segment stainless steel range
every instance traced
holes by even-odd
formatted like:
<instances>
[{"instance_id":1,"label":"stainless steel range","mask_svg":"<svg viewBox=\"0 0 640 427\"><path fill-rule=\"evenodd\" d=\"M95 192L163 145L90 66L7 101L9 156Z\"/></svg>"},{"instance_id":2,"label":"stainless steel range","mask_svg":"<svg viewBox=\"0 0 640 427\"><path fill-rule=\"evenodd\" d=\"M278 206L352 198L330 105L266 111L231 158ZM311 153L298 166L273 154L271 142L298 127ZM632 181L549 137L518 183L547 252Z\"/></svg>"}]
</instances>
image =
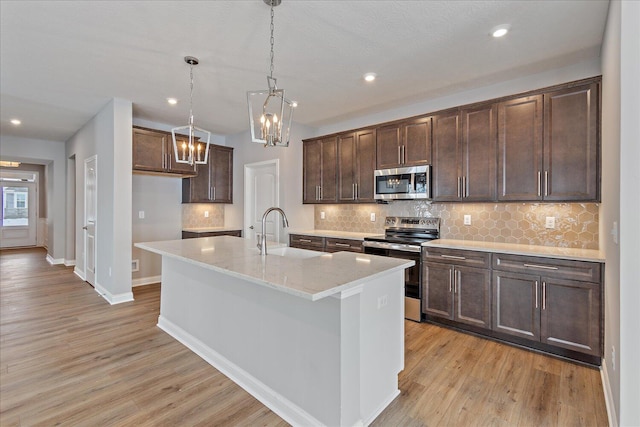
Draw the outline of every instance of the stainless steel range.
<instances>
[{"instance_id":1,"label":"stainless steel range","mask_svg":"<svg viewBox=\"0 0 640 427\"><path fill-rule=\"evenodd\" d=\"M385 235L366 237L363 243L365 253L369 254L407 259L415 261L415 266L405 269L405 318L419 322L421 321L421 309L422 291L421 280L422 276L421 255L421 243L439 238L440 224L440 218L402 217L385 217Z\"/></svg>"}]
</instances>

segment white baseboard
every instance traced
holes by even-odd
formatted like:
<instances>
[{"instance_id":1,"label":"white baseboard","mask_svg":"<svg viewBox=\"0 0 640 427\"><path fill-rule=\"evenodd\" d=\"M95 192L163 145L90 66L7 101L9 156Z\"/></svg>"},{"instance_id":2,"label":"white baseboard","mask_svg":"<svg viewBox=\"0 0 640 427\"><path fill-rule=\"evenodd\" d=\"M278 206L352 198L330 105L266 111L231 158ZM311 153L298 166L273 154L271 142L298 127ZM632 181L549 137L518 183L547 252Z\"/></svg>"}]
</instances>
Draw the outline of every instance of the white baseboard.
<instances>
[{"instance_id":1,"label":"white baseboard","mask_svg":"<svg viewBox=\"0 0 640 427\"><path fill-rule=\"evenodd\" d=\"M292 425L318 426L323 424L310 414L248 373L244 370L209 347L204 343L160 315L157 326L187 347L238 385L278 415Z\"/></svg>"},{"instance_id":2,"label":"white baseboard","mask_svg":"<svg viewBox=\"0 0 640 427\"><path fill-rule=\"evenodd\" d=\"M161 275L156 275L158 276L152 276L134 279L132 279L132 287L141 286L158 283L161 282Z\"/></svg>"},{"instance_id":3,"label":"white baseboard","mask_svg":"<svg viewBox=\"0 0 640 427\"><path fill-rule=\"evenodd\" d=\"M73 266L77 265L75 260L66 260L65 258L64 265L68 267Z\"/></svg>"},{"instance_id":4,"label":"white baseboard","mask_svg":"<svg viewBox=\"0 0 640 427\"><path fill-rule=\"evenodd\" d=\"M47 262L51 265L57 265L64 264L64 258L55 259L49 254L47 254L46 259Z\"/></svg>"},{"instance_id":5,"label":"white baseboard","mask_svg":"<svg viewBox=\"0 0 640 427\"><path fill-rule=\"evenodd\" d=\"M109 304L113 305L122 303L127 302L134 301L133 294L132 292L128 292L114 295L98 284L96 283L94 287L97 293L101 295Z\"/></svg>"},{"instance_id":6,"label":"white baseboard","mask_svg":"<svg viewBox=\"0 0 640 427\"><path fill-rule=\"evenodd\" d=\"M602 360L601 375L601 380L602 382L605 401L608 416L609 426L612 427L617 427L619 426L616 413L613 395L609 378L606 361L605 359Z\"/></svg>"},{"instance_id":7,"label":"white baseboard","mask_svg":"<svg viewBox=\"0 0 640 427\"><path fill-rule=\"evenodd\" d=\"M79 277L81 280L86 281L86 277L84 273L84 271L82 271L77 268L79 266L75 266L74 271L73 271L75 275Z\"/></svg>"}]
</instances>

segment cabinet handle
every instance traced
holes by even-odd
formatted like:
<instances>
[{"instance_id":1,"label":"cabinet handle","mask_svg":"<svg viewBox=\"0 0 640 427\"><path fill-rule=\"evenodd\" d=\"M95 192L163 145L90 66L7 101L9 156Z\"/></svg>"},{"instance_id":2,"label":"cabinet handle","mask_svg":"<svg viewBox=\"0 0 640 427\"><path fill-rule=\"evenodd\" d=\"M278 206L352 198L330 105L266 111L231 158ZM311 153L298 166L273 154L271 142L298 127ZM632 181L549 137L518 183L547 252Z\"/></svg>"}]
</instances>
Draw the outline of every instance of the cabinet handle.
<instances>
[{"instance_id":1,"label":"cabinet handle","mask_svg":"<svg viewBox=\"0 0 640 427\"><path fill-rule=\"evenodd\" d=\"M460 276L459 278L460 273L457 269L454 273L454 294L458 292L457 290L457 286L459 282L460 278Z\"/></svg>"},{"instance_id":2,"label":"cabinet handle","mask_svg":"<svg viewBox=\"0 0 640 427\"><path fill-rule=\"evenodd\" d=\"M398 146L398 164L402 164L401 151L401 146Z\"/></svg>"},{"instance_id":3,"label":"cabinet handle","mask_svg":"<svg viewBox=\"0 0 640 427\"><path fill-rule=\"evenodd\" d=\"M464 176L462 178L462 183L463 183L462 187L463 197L468 197L468 185L467 178L468 177Z\"/></svg>"},{"instance_id":4,"label":"cabinet handle","mask_svg":"<svg viewBox=\"0 0 640 427\"><path fill-rule=\"evenodd\" d=\"M402 148L402 162L400 163L405 164L406 162L406 158L405 147L404 145L400 148Z\"/></svg>"},{"instance_id":5,"label":"cabinet handle","mask_svg":"<svg viewBox=\"0 0 640 427\"><path fill-rule=\"evenodd\" d=\"M460 198L461 198L461 177L458 177L457 184L457 197Z\"/></svg>"},{"instance_id":6,"label":"cabinet handle","mask_svg":"<svg viewBox=\"0 0 640 427\"><path fill-rule=\"evenodd\" d=\"M459 260L466 260L466 257L462 256L457 256L449 255L441 254L443 255L439 255L443 258Z\"/></svg>"},{"instance_id":7,"label":"cabinet handle","mask_svg":"<svg viewBox=\"0 0 640 427\"><path fill-rule=\"evenodd\" d=\"M349 246L351 245L342 243L338 242L335 242L334 245L338 247L351 247Z\"/></svg>"},{"instance_id":8,"label":"cabinet handle","mask_svg":"<svg viewBox=\"0 0 640 427\"><path fill-rule=\"evenodd\" d=\"M319 194L319 190L320 186L316 186L316 194L315 199L318 200L320 199Z\"/></svg>"},{"instance_id":9,"label":"cabinet handle","mask_svg":"<svg viewBox=\"0 0 640 427\"><path fill-rule=\"evenodd\" d=\"M359 199L359 192L358 183L355 183L355 198L356 200Z\"/></svg>"},{"instance_id":10,"label":"cabinet handle","mask_svg":"<svg viewBox=\"0 0 640 427\"><path fill-rule=\"evenodd\" d=\"M524 267L541 269L550 270L558 270L558 267L548 266L544 265L530 264L525 263L524 266Z\"/></svg>"},{"instance_id":11,"label":"cabinet handle","mask_svg":"<svg viewBox=\"0 0 640 427\"><path fill-rule=\"evenodd\" d=\"M216 200L216 187L214 187L216 186L212 187L213 192L213 196L212 199L215 200Z\"/></svg>"},{"instance_id":12,"label":"cabinet handle","mask_svg":"<svg viewBox=\"0 0 640 427\"><path fill-rule=\"evenodd\" d=\"M312 241L308 239L301 239L303 238L299 239L299 242L307 243L311 243Z\"/></svg>"},{"instance_id":13,"label":"cabinet handle","mask_svg":"<svg viewBox=\"0 0 640 427\"><path fill-rule=\"evenodd\" d=\"M545 310L546 310L546 281L543 281L542 284L542 309Z\"/></svg>"},{"instance_id":14,"label":"cabinet handle","mask_svg":"<svg viewBox=\"0 0 640 427\"><path fill-rule=\"evenodd\" d=\"M450 268L449 281L449 292L452 292L453 273L453 270L454 269Z\"/></svg>"},{"instance_id":15,"label":"cabinet handle","mask_svg":"<svg viewBox=\"0 0 640 427\"><path fill-rule=\"evenodd\" d=\"M212 187L209 187L208 196L209 200L212 200Z\"/></svg>"},{"instance_id":16,"label":"cabinet handle","mask_svg":"<svg viewBox=\"0 0 640 427\"><path fill-rule=\"evenodd\" d=\"M535 307L537 310L538 306L538 282L536 279L535 284Z\"/></svg>"},{"instance_id":17,"label":"cabinet handle","mask_svg":"<svg viewBox=\"0 0 640 427\"><path fill-rule=\"evenodd\" d=\"M548 196L548 171L545 171L544 174L545 184L545 188L544 195L547 196Z\"/></svg>"},{"instance_id":18,"label":"cabinet handle","mask_svg":"<svg viewBox=\"0 0 640 427\"><path fill-rule=\"evenodd\" d=\"M537 174L537 195L538 197L541 196L541 171L538 171Z\"/></svg>"},{"instance_id":19,"label":"cabinet handle","mask_svg":"<svg viewBox=\"0 0 640 427\"><path fill-rule=\"evenodd\" d=\"M355 183L353 183L352 186L352 200L355 200L356 198L356 194Z\"/></svg>"}]
</instances>

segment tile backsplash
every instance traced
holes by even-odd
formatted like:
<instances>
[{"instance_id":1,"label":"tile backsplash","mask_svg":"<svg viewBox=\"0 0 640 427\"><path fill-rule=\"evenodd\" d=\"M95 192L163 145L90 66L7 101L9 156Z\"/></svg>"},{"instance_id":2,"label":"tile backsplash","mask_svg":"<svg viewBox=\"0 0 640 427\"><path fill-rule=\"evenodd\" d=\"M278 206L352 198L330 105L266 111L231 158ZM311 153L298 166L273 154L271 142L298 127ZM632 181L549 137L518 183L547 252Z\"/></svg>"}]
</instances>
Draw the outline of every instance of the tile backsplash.
<instances>
[{"instance_id":1,"label":"tile backsplash","mask_svg":"<svg viewBox=\"0 0 640 427\"><path fill-rule=\"evenodd\" d=\"M182 206L182 228L197 228L220 227L224 226L224 205L220 204L201 203L184 203ZM205 217L205 212L208 212L209 217Z\"/></svg>"},{"instance_id":2,"label":"tile backsplash","mask_svg":"<svg viewBox=\"0 0 640 427\"><path fill-rule=\"evenodd\" d=\"M598 249L599 217L599 203L473 203L467 204L445 203L436 203L425 201L398 201L387 204L351 204L315 205L314 220L315 229L349 231L379 234L384 233L384 217L392 216L441 217L441 238L538 245L588 249ZM555 217L555 229L550 229L545 227L546 217ZM471 215L471 225L464 225L464 215ZM375 222L370 221L372 212L377 216ZM321 212L325 212L325 219L321 219Z\"/></svg>"}]
</instances>

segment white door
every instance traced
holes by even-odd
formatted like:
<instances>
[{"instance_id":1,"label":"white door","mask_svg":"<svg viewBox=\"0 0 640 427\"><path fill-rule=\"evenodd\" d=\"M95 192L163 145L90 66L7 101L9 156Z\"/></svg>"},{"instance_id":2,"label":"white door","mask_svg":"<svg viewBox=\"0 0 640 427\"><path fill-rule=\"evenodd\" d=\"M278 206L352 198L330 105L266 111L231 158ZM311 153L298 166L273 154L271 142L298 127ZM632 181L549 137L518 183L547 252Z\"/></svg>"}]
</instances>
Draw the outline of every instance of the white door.
<instances>
[{"instance_id":1,"label":"white door","mask_svg":"<svg viewBox=\"0 0 640 427\"><path fill-rule=\"evenodd\" d=\"M261 232L261 220L264 213L267 209L274 206L279 207L279 159L274 159L269 161L254 163L245 165L245 203L244 226L243 236L248 239L253 239L257 241ZM279 213L272 212L268 217L266 223L266 232L267 240L279 242L280 233L282 220Z\"/></svg>"},{"instance_id":2,"label":"white door","mask_svg":"<svg viewBox=\"0 0 640 427\"><path fill-rule=\"evenodd\" d=\"M15 247L36 246L37 212L37 187L35 182L27 182L16 180L6 180L2 179L2 208L0 232L0 247L5 248Z\"/></svg>"},{"instance_id":3,"label":"white door","mask_svg":"<svg viewBox=\"0 0 640 427\"><path fill-rule=\"evenodd\" d=\"M85 251L84 262L85 280L95 287L96 263L96 236L97 192L97 157L93 156L85 161L84 175L85 181L84 207L85 219L83 228L84 232L84 245Z\"/></svg>"}]
</instances>

